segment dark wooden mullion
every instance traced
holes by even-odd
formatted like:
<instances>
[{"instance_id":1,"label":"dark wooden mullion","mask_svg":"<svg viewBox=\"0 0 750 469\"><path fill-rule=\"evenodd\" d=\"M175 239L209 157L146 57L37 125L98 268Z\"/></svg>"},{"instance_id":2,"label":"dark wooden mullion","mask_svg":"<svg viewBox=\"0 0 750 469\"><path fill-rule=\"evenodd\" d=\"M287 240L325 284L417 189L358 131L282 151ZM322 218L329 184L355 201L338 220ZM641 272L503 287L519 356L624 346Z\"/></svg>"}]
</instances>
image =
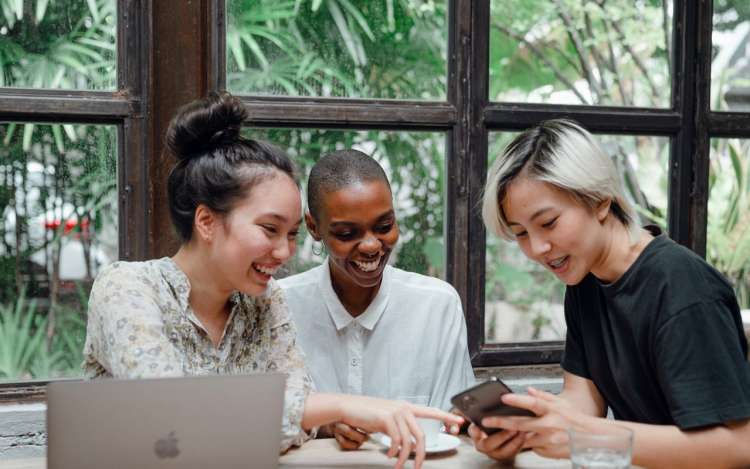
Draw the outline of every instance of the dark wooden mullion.
<instances>
[{"instance_id":1,"label":"dark wooden mullion","mask_svg":"<svg viewBox=\"0 0 750 469\"><path fill-rule=\"evenodd\" d=\"M686 0L675 0L675 12L673 34L672 104L674 111L682 116L682 125L672 141L670 153L668 214L669 235L676 241L704 256L705 250L709 145L708 132L709 91L708 82L710 75L700 75L710 72L711 49L712 1L694 2Z\"/></svg>"},{"instance_id":2,"label":"dark wooden mullion","mask_svg":"<svg viewBox=\"0 0 750 469\"><path fill-rule=\"evenodd\" d=\"M211 73L211 40L208 36L211 29L210 0L199 0L188 2L180 2L176 9L172 1L148 0L151 6L151 34L149 52L152 69L149 78L150 107L148 133L144 138L149 144L149 208L148 215L149 259L174 254L179 244L171 226L165 187L169 172L175 161L164 152L164 138L169 123L176 110L181 106L203 96L208 92Z\"/></svg>"},{"instance_id":3,"label":"dark wooden mullion","mask_svg":"<svg viewBox=\"0 0 750 469\"><path fill-rule=\"evenodd\" d=\"M448 99L456 108L456 120L448 139L449 152L447 161L446 196L447 200L446 221L446 256L448 268L447 277L461 295L467 321L469 350L472 360L478 356L484 343L484 255L485 239L484 230L477 209L486 174L487 142L487 132L483 120L483 109L487 104L490 6L488 1L453 0L449 3L450 13L449 46L449 80Z\"/></svg>"},{"instance_id":4,"label":"dark wooden mullion","mask_svg":"<svg viewBox=\"0 0 750 469\"><path fill-rule=\"evenodd\" d=\"M213 0L208 2L209 30L208 34L210 43L208 62L209 66L208 73L208 89L216 91L226 90L226 4L225 0Z\"/></svg>"},{"instance_id":5,"label":"dark wooden mullion","mask_svg":"<svg viewBox=\"0 0 750 469\"><path fill-rule=\"evenodd\" d=\"M750 113L730 112L711 112L708 117L709 125L709 132L712 137L735 138L750 138Z\"/></svg>"},{"instance_id":6,"label":"dark wooden mullion","mask_svg":"<svg viewBox=\"0 0 750 469\"><path fill-rule=\"evenodd\" d=\"M439 102L419 102L352 99L299 98L269 99L254 97L241 97L250 114L249 125L271 127L363 128L370 128L404 130L423 130L428 129L443 130L452 128L456 121L456 110L452 104Z\"/></svg>"},{"instance_id":7,"label":"dark wooden mullion","mask_svg":"<svg viewBox=\"0 0 750 469\"><path fill-rule=\"evenodd\" d=\"M616 134L662 135L674 135L680 130L681 122L680 113L667 109L657 109L609 107L575 106L566 105L501 103L488 106L485 111L485 121L488 128L495 130L523 130L544 120L555 118L566 118L575 120L592 132Z\"/></svg>"},{"instance_id":8,"label":"dark wooden mullion","mask_svg":"<svg viewBox=\"0 0 750 469\"><path fill-rule=\"evenodd\" d=\"M147 159L149 148L146 138L149 126L149 96L150 68L148 48L151 43L151 32L149 28L151 8L150 0L127 0L118 2L118 54L118 88L133 101L144 104L134 109L118 126L117 142L118 158L119 258L126 260L142 260L147 258L149 253L148 236L150 219L147 215L149 208L149 177Z\"/></svg>"}]
</instances>

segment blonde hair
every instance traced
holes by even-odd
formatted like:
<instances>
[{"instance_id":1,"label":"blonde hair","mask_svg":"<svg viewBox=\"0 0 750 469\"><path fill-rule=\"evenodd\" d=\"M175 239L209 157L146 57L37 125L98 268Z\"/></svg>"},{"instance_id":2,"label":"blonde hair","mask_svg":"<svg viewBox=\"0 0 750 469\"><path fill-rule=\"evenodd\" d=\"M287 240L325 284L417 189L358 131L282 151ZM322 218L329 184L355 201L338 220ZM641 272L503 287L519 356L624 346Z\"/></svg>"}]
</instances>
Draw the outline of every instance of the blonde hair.
<instances>
[{"instance_id":1,"label":"blonde hair","mask_svg":"<svg viewBox=\"0 0 750 469\"><path fill-rule=\"evenodd\" d=\"M505 149L502 155L496 159L489 170L483 197L482 215L487 230L506 239L515 239L502 210L502 204L510 183L521 175L530 179L548 183L568 193L585 205L594 208L607 200L611 201L610 211L628 230L631 243L635 243L639 238L641 230L636 212L625 196L619 176L612 161L597 144L590 133L574 122L562 118L543 122L517 136Z\"/></svg>"}]
</instances>

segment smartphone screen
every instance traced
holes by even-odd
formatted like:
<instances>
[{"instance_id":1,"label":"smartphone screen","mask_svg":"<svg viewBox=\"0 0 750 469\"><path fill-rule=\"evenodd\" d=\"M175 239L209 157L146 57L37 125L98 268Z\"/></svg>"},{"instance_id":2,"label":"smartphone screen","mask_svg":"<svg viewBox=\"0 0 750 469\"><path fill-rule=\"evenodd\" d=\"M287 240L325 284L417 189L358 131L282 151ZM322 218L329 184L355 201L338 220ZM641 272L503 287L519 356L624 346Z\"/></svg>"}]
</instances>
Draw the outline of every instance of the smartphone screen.
<instances>
[{"instance_id":1,"label":"smartphone screen","mask_svg":"<svg viewBox=\"0 0 750 469\"><path fill-rule=\"evenodd\" d=\"M451 400L452 404L466 416L469 420L480 428L488 435L499 431L502 429L492 428L486 428L481 425L481 421L484 417L493 416L536 416L531 411L506 405L502 401L500 396L512 392L510 388L501 381L497 379L492 379L468 389L454 396Z\"/></svg>"}]
</instances>

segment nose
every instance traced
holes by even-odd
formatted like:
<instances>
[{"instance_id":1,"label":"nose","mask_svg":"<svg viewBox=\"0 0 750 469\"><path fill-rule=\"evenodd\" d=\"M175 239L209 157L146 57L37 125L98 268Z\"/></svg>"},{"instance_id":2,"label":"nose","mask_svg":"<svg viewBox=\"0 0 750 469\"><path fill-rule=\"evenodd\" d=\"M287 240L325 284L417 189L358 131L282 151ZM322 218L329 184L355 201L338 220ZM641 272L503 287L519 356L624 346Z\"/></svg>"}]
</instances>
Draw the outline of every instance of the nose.
<instances>
[{"instance_id":1,"label":"nose","mask_svg":"<svg viewBox=\"0 0 750 469\"><path fill-rule=\"evenodd\" d=\"M294 242L287 239L283 237L278 237L280 238L273 248L272 252L272 256L277 259L283 262L289 258L293 254L294 248Z\"/></svg>"},{"instance_id":2,"label":"nose","mask_svg":"<svg viewBox=\"0 0 750 469\"><path fill-rule=\"evenodd\" d=\"M533 256L538 258L549 252L551 248L551 244L546 238L537 236L538 237L532 237L530 234L529 237L530 249Z\"/></svg>"},{"instance_id":3,"label":"nose","mask_svg":"<svg viewBox=\"0 0 750 469\"><path fill-rule=\"evenodd\" d=\"M359 245L359 250L364 254L368 255L372 255L376 254L380 251L381 247L381 242L375 236L369 235L362 240Z\"/></svg>"}]
</instances>

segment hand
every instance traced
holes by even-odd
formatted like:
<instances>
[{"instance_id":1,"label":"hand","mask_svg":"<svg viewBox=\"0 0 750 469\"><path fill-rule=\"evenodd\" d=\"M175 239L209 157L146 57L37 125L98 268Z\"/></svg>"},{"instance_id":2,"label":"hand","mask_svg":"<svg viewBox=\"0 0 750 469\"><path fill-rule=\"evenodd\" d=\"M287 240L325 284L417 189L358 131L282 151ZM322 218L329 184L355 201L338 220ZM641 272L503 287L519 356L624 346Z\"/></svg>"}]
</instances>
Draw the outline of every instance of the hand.
<instances>
[{"instance_id":1,"label":"hand","mask_svg":"<svg viewBox=\"0 0 750 469\"><path fill-rule=\"evenodd\" d=\"M387 453L389 457L399 456L395 468L402 468L414 447L415 453L415 469L420 469L425 455L425 446L424 435L416 420L416 417L430 418L442 421L449 428L463 423L462 417L433 408L420 406L401 401L394 401L364 396L356 396L348 395L342 397L340 402L341 408L341 421L352 427L358 428L368 432L383 432L389 436L392 443Z\"/></svg>"},{"instance_id":2,"label":"hand","mask_svg":"<svg viewBox=\"0 0 750 469\"><path fill-rule=\"evenodd\" d=\"M521 432L505 430L488 435L475 425L471 424L468 429L468 433L478 451L490 457L499 461L508 462L512 461L517 453L521 450L525 441L525 433Z\"/></svg>"},{"instance_id":3,"label":"hand","mask_svg":"<svg viewBox=\"0 0 750 469\"><path fill-rule=\"evenodd\" d=\"M508 431L526 433L523 444L523 448L529 448L541 456L556 458L568 458L569 454L567 430L572 427L584 430L591 431L594 418L574 409L568 402L553 394L528 387L528 395L508 394L501 397L505 404L529 410L535 413L538 417L488 417L482 420L482 425L494 428L502 428Z\"/></svg>"},{"instance_id":4,"label":"hand","mask_svg":"<svg viewBox=\"0 0 750 469\"><path fill-rule=\"evenodd\" d=\"M338 443L343 450L357 450L368 438L368 434L363 432L344 423L339 422L331 425L331 432Z\"/></svg>"}]
</instances>

